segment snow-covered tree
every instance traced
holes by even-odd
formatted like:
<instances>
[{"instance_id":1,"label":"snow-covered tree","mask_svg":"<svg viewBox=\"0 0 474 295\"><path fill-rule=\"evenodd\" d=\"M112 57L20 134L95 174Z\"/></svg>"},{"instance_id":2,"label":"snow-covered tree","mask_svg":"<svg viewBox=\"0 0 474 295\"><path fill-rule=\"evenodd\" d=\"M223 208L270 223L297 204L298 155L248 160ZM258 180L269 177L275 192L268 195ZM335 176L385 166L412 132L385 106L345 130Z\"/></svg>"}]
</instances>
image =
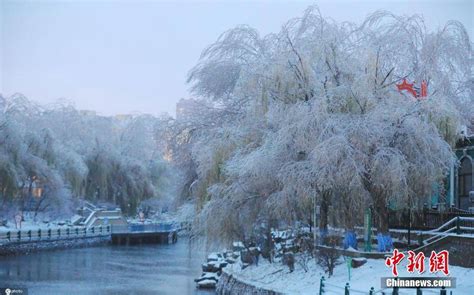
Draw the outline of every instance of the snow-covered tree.
<instances>
[{"instance_id":1,"label":"snow-covered tree","mask_svg":"<svg viewBox=\"0 0 474 295\"><path fill-rule=\"evenodd\" d=\"M141 201L151 198L171 198L167 193L173 184L169 181L173 176L173 172L163 158L163 148L158 142L164 140L156 137L156 131L163 121L159 118L146 115L135 115L111 117L99 116L92 112L76 110L73 105L66 101L59 101L55 104L44 106L33 103L21 95L17 94L7 98L0 97L0 184L1 212L8 212L18 210L48 211L52 214L68 214L74 201L83 198L98 202L108 202L120 205L125 212L134 214ZM41 195L35 192L36 187L41 189Z\"/></svg>"},{"instance_id":2,"label":"snow-covered tree","mask_svg":"<svg viewBox=\"0 0 474 295\"><path fill-rule=\"evenodd\" d=\"M200 62L190 72L189 81L198 101L208 105L195 117L180 118L185 126L190 167L196 172L187 187L198 200L199 229L204 230L214 238L231 239L250 235L255 223L265 220L276 220L281 224L291 224L296 221L313 224L313 212L316 205L321 207L320 226L323 231L335 216L339 226L351 231L354 226L362 222L363 213L370 205L376 211L381 251L389 243L387 218L388 208L418 207L429 198L436 183L441 183L454 159L452 148L457 139L460 124L469 124L473 117L472 74L473 61L471 43L463 26L453 21L437 31L429 31L420 16L404 17L381 11L373 13L362 24L340 23L324 18L316 7L309 7L301 17L288 21L279 33L261 36L252 28L241 26L225 32L218 40L203 51ZM424 80L428 86L428 97L419 99L398 91L396 85L405 79L418 85Z\"/></svg>"}]
</instances>

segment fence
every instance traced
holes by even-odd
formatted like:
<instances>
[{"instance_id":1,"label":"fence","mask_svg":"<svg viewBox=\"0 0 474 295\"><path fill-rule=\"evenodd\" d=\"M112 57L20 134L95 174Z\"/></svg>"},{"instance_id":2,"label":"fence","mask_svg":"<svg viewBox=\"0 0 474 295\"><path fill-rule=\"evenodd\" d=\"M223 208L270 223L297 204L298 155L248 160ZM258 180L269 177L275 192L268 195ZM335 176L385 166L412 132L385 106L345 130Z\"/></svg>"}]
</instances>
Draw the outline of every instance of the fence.
<instances>
[{"instance_id":1,"label":"fence","mask_svg":"<svg viewBox=\"0 0 474 295\"><path fill-rule=\"evenodd\" d=\"M0 245L4 245L12 243L16 243L36 241L42 241L64 239L105 236L114 233L153 232L168 232L177 230L178 226L172 223L160 223L158 224L139 224L121 225L93 226L88 228L84 227L62 228L52 228L28 230L15 230L0 232Z\"/></svg>"},{"instance_id":2,"label":"fence","mask_svg":"<svg viewBox=\"0 0 474 295\"><path fill-rule=\"evenodd\" d=\"M446 222L437 228L429 231L426 231L420 234L420 238L423 239L423 236L430 236L423 241L423 245L418 248L417 250L421 249L427 245L437 242L448 236L453 236L458 237L462 235L463 238L474 238L473 234L474 232L474 217L462 217L458 216ZM467 233L469 235L463 235Z\"/></svg>"},{"instance_id":3,"label":"fence","mask_svg":"<svg viewBox=\"0 0 474 295\"><path fill-rule=\"evenodd\" d=\"M143 233L150 232L168 232L173 231L178 229L178 228L175 224L171 223L158 223L156 224L140 224L118 225L112 225L112 233L128 233L139 232Z\"/></svg>"},{"instance_id":4,"label":"fence","mask_svg":"<svg viewBox=\"0 0 474 295\"><path fill-rule=\"evenodd\" d=\"M439 211L426 208L420 210L397 210L399 211L390 210L388 215L389 227L393 229L406 229L410 228L413 229L424 230L433 229L438 227L455 217L474 217L474 214L469 212L453 208L445 209L447 210ZM411 220L411 226L409 225Z\"/></svg>"},{"instance_id":5,"label":"fence","mask_svg":"<svg viewBox=\"0 0 474 295\"><path fill-rule=\"evenodd\" d=\"M37 241L44 241L64 239L69 239L91 237L105 236L111 234L111 229L110 224L106 226L97 226L89 228L82 227L66 228L50 228L46 229L24 230L15 230L3 232L0 232L0 245L5 245L5 244L26 242Z\"/></svg>"},{"instance_id":6,"label":"fence","mask_svg":"<svg viewBox=\"0 0 474 295\"><path fill-rule=\"evenodd\" d=\"M342 294L346 295L357 294L365 294L374 295L378 294L387 295L403 295L407 294L420 295L426 294L441 295L448 295L448 292L444 286L440 290L431 289L425 289L419 288L407 290L405 289L401 294L400 288L396 287L391 289L387 288L376 290L372 287L368 290L362 290L352 289L349 283L346 283L344 287L331 284L326 281L324 276L321 276L320 282L319 295L334 294ZM454 293L450 290L449 295L451 295Z\"/></svg>"}]
</instances>

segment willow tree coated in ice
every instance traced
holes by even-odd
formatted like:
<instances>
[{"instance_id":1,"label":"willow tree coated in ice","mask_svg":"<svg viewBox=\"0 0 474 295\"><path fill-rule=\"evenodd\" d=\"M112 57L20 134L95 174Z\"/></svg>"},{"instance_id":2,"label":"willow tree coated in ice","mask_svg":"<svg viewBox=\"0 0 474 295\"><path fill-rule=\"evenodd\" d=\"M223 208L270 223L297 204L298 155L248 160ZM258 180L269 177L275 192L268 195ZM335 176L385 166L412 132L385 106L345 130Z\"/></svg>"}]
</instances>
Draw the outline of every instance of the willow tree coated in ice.
<instances>
[{"instance_id":1,"label":"willow tree coated in ice","mask_svg":"<svg viewBox=\"0 0 474 295\"><path fill-rule=\"evenodd\" d=\"M384 251L390 248L387 213L389 205L399 208L417 207L430 197L434 184L441 183L455 158L451 148L456 140L459 125L468 123L474 117L473 104L472 52L471 44L464 28L460 23L452 21L438 31L427 31L420 16L402 17L385 12L376 12L359 25L337 22L323 18L315 7L309 7L301 18L295 18L286 23L280 32L262 37L252 28L240 27L227 31L202 53L200 63L190 72L189 81L195 94L212 106L207 114L200 114L209 122L217 114L215 124L208 124L197 133L192 153L197 173L193 184L202 189L193 193L201 202L199 223L212 239L230 240L251 235L256 223L291 224L296 221L311 223L314 205L321 205L320 229L324 231L330 222L330 214L353 237L353 227L362 222L363 213L369 206L373 207L378 220L379 250ZM398 91L395 85L404 79L420 82L426 80L429 95L421 101Z\"/></svg>"},{"instance_id":2,"label":"willow tree coated in ice","mask_svg":"<svg viewBox=\"0 0 474 295\"><path fill-rule=\"evenodd\" d=\"M159 198L164 201L170 193L173 171L161 157L161 152L155 132L164 120L146 115L135 115L121 118L100 116L90 112L80 111L65 101L46 106L39 105L30 101L20 94L6 98L0 96L0 212L2 216L13 216L19 211L32 211L36 219L38 212L56 219L72 213L78 202L84 199L94 202L109 202L115 205L119 205L126 214L134 215L137 207L145 201ZM33 194L34 188L41 188L40 193Z\"/></svg>"}]
</instances>

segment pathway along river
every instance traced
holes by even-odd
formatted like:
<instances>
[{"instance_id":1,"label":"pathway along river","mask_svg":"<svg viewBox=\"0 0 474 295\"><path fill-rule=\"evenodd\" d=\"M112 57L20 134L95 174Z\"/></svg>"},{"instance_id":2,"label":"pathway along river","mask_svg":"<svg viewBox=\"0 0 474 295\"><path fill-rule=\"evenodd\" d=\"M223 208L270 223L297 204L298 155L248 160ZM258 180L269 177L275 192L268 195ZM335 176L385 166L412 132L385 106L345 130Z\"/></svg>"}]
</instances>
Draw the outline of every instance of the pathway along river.
<instances>
[{"instance_id":1,"label":"pathway along river","mask_svg":"<svg viewBox=\"0 0 474 295\"><path fill-rule=\"evenodd\" d=\"M196 289L193 279L199 276L201 272L201 264L204 260L204 253L196 250L190 246L185 237L181 237L176 244L166 245L116 246L108 246L40 252L19 256L0 257L0 288L13 287L28 287L28 294L155 294L216 294L211 291L201 291Z\"/></svg>"}]
</instances>

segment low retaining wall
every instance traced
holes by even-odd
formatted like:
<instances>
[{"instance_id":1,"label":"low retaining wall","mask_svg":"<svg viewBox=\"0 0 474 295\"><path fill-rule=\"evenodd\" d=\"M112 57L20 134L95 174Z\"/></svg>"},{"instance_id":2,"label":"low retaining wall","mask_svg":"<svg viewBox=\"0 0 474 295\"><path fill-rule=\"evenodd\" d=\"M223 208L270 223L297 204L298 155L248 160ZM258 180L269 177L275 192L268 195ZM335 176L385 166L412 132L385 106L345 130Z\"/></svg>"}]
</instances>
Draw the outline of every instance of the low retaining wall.
<instances>
[{"instance_id":1,"label":"low retaining wall","mask_svg":"<svg viewBox=\"0 0 474 295\"><path fill-rule=\"evenodd\" d=\"M317 247L315 248L319 250L322 249L336 249L339 254L343 256L347 256L355 258L359 258L378 259L383 259L388 255L392 253L388 252L372 252L352 251L339 248L334 248L327 246L321 245L315 246Z\"/></svg>"},{"instance_id":2,"label":"low retaining wall","mask_svg":"<svg viewBox=\"0 0 474 295\"><path fill-rule=\"evenodd\" d=\"M255 286L249 283L243 281L237 278L223 270L216 287L216 293L220 295L236 295L241 294L264 295L282 295L284 294L271 290L269 290Z\"/></svg>"},{"instance_id":3,"label":"low retaining wall","mask_svg":"<svg viewBox=\"0 0 474 295\"><path fill-rule=\"evenodd\" d=\"M450 255L449 258L449 264L468 268L474 268L474 238L469 237L457 236L446 236L438 241L434 243L428 244L418 248L414 251L418 252L419 251L424 252L425 256L429 257L432 250L437 251L448 250Z\"/></svg>"},{"instance_id":4,"label":"low retaining wall","mask_svg":"<svg viewBox=\"0 0 474 295\"><path fill-rule=\"evenodd\" d=\"M45 240L26 242L11 243L3 245L0 245L0 256L12 255L25 254L38 251L45 250L65 249L70 248L86 247L98 245L106 244L110 243L111 239L110 234L105 236L83 237L65 239Z\"/></svg>"},{"instance_id":5,"label":"low retaining wall","mask_svg":"<svg viewBox=\"0 0 474 295\"><path fill-rule=\"evenodd\" d=\"M177 243L177 231L171 231L169 232L144 232L114 233L112 235L112 245L131 245L151 243L166 244Z\"/></svg>"}]
</instances>

